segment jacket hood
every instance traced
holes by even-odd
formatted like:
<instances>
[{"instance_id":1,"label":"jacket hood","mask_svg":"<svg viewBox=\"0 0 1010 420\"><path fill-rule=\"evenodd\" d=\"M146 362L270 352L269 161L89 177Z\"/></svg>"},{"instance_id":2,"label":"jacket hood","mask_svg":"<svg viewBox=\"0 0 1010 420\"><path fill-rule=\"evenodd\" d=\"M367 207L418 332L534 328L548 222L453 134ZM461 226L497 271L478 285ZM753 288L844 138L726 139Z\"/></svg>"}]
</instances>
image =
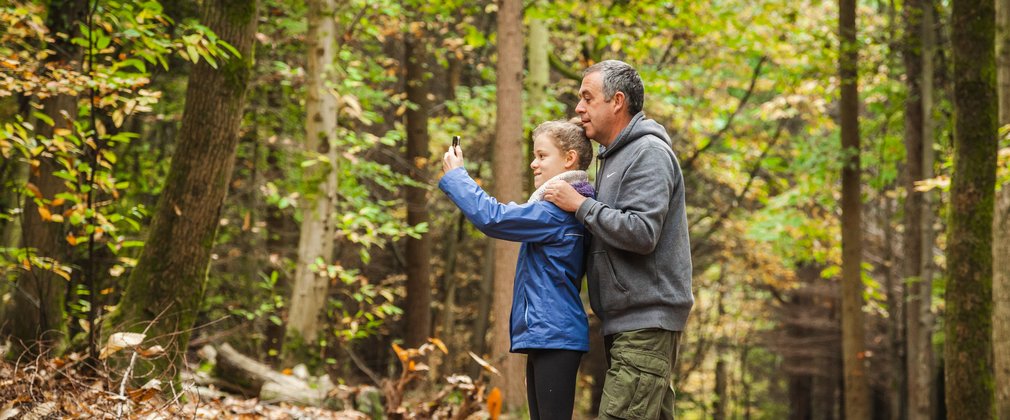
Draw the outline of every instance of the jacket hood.
<instances>
[{"instance_id":1,"label":"jacket hood","mask_svg":"<svg viewBox=\"0 0 1010 420\"><path fill-rule=\"evenodd\" d=\"M644 112L640 111L618 135L614 142L608 147L601 146L598 158L605 158L610 154L626 145L643 137L650 135L656 136L672 147L672 142L664 127L654 120L646 118Z\"/></svg>"},{"instance_id":2,"label":"jacket hood","mask_svg":"<svg viewBox=\"0 0 1010 420\"><path fill-rule=\"evenodd\" d=\"M527 202L529 203L541 201L545 192L546 186L549 182L558 179L567 182L573 186L577 192L586 197L595 198L595 190L592 185L588 181L588 175L586 171L580 170L575 170L571 171L567 171L557 175L546 181L535 191L531 195Z\"/></svg>"}]
</instances>

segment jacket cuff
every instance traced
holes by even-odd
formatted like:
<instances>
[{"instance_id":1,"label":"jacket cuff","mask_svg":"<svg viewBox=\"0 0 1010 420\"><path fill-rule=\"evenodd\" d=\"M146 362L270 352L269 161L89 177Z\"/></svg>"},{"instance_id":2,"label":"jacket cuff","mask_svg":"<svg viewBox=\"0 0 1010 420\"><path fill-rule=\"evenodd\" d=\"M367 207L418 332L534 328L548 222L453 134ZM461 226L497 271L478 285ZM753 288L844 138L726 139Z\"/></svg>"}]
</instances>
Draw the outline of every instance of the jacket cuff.
<instances>
[{"instance_id":1,"label":"jacket cuff","mask_svg":"<svg viewBox=\"0 0 1010 420\"><path fill-rule=\"evenodd\" d=\"M587 197L576 211L575 216L578 221L583 224L586 217L594 206L600 203L592 198Z\"/></svg>"}]
</instances>

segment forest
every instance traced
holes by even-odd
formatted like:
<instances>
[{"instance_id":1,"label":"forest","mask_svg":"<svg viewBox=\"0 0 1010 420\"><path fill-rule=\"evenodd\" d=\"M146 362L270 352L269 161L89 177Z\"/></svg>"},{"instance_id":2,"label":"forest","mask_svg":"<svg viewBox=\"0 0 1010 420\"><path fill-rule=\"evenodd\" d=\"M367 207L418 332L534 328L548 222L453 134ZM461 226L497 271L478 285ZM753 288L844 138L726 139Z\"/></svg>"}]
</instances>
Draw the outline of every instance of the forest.
<instances>
[{"instance_id":1,"label":"forest","mask_svg":"<svg viewBox=\"0 0 1010 420\"><path fill-rule=\"evenodd\" d=\"M519 244L485 237L438 188L443 155L459 134L469 174L498 201L524 203L533 191L531 131L543 121L574 118L584 68L607 59L624 60L644 79L646 115L666 127L684 175L694 301L674 367L677 417L688 419L1010 419L1010 0L590 0L169 0L0 0L0 354L0 418L181 418L528 419L524 355L509 353L509 315ZM590 351L580 360L574 419L597 418L607 364L599 319L590 313Z\"/></svg>"}]
</instances>

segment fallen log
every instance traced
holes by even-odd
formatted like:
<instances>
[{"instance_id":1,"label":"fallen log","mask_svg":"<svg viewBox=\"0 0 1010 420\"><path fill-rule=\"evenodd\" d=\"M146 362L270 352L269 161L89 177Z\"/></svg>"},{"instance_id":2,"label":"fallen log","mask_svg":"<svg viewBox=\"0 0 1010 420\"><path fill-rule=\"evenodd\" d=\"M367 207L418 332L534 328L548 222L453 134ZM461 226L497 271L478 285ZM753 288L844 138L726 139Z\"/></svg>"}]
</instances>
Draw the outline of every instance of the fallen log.
<instances>
[{"instance_id":1,"label":"fallen log","mask_svg":"<svg viewBox=\"0 0 1010 420\"><path fill-rule=\"evenodd\" d=\"M313 386L306 382L295 377L278 372L268 366L242 354L226 343L217 348L217 363L214 369L214 375L223 381L220 385L223 389L240 393L248 397L256 397L265 402L285 402L298 405L322 407L326 406L328 394L335 386L325 377Z\"/></svg>"}]
</instances>

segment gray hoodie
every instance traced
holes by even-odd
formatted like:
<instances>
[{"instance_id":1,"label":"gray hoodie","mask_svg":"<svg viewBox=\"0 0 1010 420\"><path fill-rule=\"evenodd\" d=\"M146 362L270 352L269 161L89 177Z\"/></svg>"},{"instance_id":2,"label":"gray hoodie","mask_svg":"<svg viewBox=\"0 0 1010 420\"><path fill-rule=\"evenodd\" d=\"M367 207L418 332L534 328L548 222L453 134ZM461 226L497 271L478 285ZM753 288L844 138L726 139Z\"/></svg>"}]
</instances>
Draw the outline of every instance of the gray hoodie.
<instances>
[{"instance_id":1,"label":"gray hoodie","mask_svg":"<svg viewBox=\"0 0 1010 420\"><path fill-rule=\"evenodd\" d=\"M685 203L684 183L679 163L671 148L671 141L664 127L639 112L611 144L599 153L596 180L597 198L588 199L577 209L576 216L592 235L587 268L588 285L591 307L601 320L604 335L646 328L658 328L671 331L682 331L694 301L692 293L692 266Z\"/></svg>"}]
</instances>

